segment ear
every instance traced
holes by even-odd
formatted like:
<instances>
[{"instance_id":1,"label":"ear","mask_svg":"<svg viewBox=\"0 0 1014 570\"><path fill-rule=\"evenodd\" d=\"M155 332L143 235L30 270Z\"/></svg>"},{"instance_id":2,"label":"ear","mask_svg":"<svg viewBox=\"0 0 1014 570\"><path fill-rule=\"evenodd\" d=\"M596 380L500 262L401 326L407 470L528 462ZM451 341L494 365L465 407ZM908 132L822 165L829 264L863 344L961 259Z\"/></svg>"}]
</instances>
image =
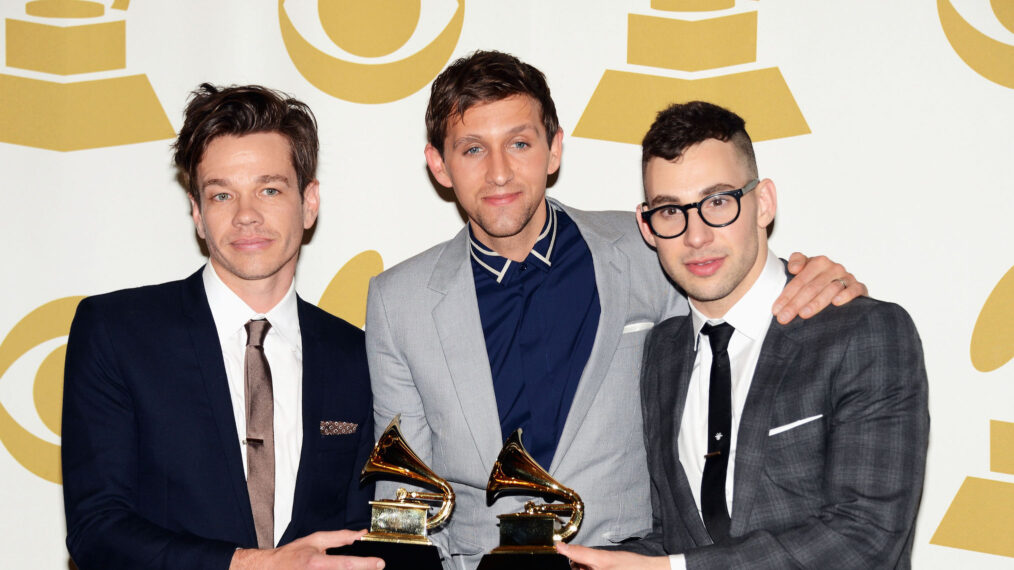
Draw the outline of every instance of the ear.
<instances>
[{"instance_id":1,"label":"ear","mask_svg":"<svg viewBox=\"0 0 1014 570\"><path fill-rule=\"evenodd\" d=\"M443 159L438 149L431 144L427 144L424 151L425 157L430 171L438 182L446 188L452 188L453 184Z\"/></svg>"},{"instance_id":2,"label":"ear","mask_svg":"<svg viewBox=\"0 0 1014 570\"><path fill-rule=\"evenodd\" d=\"M649 246L656 249L656 236L652 233L650 228L646 222L643 219L641 213L647 209L644 204L639 204L635 211L636 220L643 238Z\"/></svg>"},{"instance_id":3,"label":"ear","mask_svg":"<svg viewBox=\"0 0 1014 570\"><path fill-rule=\"evenodd\" d=\"M769 179L762 179L755 190L757 198L757 225L761 228L767 228L775 218L777 203L776 191L775 184Z\"/></svg>"},{"instance_id":4,"label":"ear","mask_svg":"<svg viewBox=\"0 0 1014 570\"><path fill-rule=\"evenodd\" d=\"M558 129L552 140L550 147L550 159L547 171L547 175L551 175L559 169L561 163L563 131L562 129Z\"/></svg>"},{"instance_id":5,"label":"ear","mask_svg":"<svg viewBox=\"0 0 1014 570\"><path fill-rule=\"evenodd\" d=\"M308 230L313 226L318 215L320 199L319 194L319 181L315 179L308 184L303 193L302 201L303 219L303 227Z\"/></svg>"},{"instance_id":6,"label":"ear","mask_svg":"<svg viewBox=\"0 0 1014 570\"><path fill-rule=\"evenodd\" d=\"M192 210L192 217L195 227L197 233L201 239L206 239L202 214L198 204L192 194L187 193L190 201Z\"/></svg>"}]
</instances>

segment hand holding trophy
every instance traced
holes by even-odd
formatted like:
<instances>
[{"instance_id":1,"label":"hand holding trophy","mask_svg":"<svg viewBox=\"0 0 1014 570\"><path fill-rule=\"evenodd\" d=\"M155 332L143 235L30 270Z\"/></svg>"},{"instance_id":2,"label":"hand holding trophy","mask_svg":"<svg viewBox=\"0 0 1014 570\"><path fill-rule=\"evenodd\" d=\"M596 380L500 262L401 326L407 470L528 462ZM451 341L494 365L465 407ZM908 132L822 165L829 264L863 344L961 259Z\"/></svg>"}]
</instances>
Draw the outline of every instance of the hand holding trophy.
<instances>
[{"instance_id":1,"label":"hand holding trophy","mask_svg":"<svg viewBox=\"0 0 1014 570\"><path fill-rule=\"evenodd\" d=\"M570 569L567 558L555 553L555 542L569 539L578 531L583 517L584 505L577 493L555 481L525 450L521 440L522 429L518 429L508 437L493 468L487 486L487 504L492 505L500 496L523 494L539 496L561 502L552 504L527 501L524 512L499 515L500 545L484 556L478 570L495 570L511 568L542 569ZM557 514L568 514L570 518L564 522Z\"/></svg>"},{"instance_id":2,"label":"hand holding trophy","mask_svg":"<svg viewBox=\"0 0 1014 570\"><path fill-rule=\"evenodd\" d=\"M439 489L438 493L397 489L396 499L372 501L371 531L358 542L340 549L328 549L329 554L376 556L385 560L387 570L409 569L436 570L441 569L439 553L427 536L428 531L444 523L449 517L454 505L455 494L447 481L434 473L412 450L405 441L399 426L400 416L396 416L381 435L363 469L360 479L361 483L376 478L387 478ZM437 512L431 517L427 517L430 506L428 502L440 503Z\"/></svg>"}]
</instances>

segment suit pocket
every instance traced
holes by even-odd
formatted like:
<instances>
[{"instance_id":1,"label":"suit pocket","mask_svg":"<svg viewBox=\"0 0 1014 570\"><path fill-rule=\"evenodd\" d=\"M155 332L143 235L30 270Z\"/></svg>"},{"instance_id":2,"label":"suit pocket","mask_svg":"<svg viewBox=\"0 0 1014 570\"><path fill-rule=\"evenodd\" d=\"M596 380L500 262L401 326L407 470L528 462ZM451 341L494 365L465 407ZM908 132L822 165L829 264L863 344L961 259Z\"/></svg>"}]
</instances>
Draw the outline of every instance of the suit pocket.
<instances>
[{"instance_id":1,"label":"suit pocket","mask_svg":"<svg viewBox=\"0 0 1014 570\"><path fill-rule=\"evenodd\" d=\"M639 354L651 329L650 327L646 328L639 328L622 333L616 350L620 350L628 348L636 348Z\"/></svg>"}]
</instances>

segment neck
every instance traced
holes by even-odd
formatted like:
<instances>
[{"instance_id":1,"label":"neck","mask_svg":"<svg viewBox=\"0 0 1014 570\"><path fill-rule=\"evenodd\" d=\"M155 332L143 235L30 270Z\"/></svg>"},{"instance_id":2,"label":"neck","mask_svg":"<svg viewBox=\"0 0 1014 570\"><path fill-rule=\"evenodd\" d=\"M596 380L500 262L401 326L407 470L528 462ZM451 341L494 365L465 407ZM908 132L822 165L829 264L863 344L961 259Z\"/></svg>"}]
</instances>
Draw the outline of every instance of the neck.
<instances>
[{"instance_id":1,"label":"neck","mask_svg":"<svg viewBox=\"0 0 1014 570\"><path fill-rule=\"evenodd\" d=\"M224 284L252 309L258 313L265 314L275 307L285 297L292 283L294 276L295 263L288 264L272 275L259 279L243 279L219 267L215 261L211 260L212 267Z\"/></svg>"}]
</instances>

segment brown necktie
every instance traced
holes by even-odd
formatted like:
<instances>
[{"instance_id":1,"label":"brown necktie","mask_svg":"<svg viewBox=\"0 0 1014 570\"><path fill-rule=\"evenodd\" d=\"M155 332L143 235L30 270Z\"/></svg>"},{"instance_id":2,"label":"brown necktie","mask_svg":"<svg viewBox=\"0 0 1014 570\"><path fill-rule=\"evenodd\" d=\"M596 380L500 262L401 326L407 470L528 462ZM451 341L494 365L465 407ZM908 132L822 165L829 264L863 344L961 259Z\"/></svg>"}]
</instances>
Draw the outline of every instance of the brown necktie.
<instances>
[{"instance_id":1,"label":"brown necktie","mask_svg":"<svg viewBox=\"0 0 1014 570\"><path fill-rule=\"evenodd\" d=\"M274 548L274 476L273 397L271 373L263 348L263 342L271 325L268 320L249 320L245 326L248 335L245 357L246 442L247 448L247 482L259 548Z\"/></svg>"}]
</instances>

